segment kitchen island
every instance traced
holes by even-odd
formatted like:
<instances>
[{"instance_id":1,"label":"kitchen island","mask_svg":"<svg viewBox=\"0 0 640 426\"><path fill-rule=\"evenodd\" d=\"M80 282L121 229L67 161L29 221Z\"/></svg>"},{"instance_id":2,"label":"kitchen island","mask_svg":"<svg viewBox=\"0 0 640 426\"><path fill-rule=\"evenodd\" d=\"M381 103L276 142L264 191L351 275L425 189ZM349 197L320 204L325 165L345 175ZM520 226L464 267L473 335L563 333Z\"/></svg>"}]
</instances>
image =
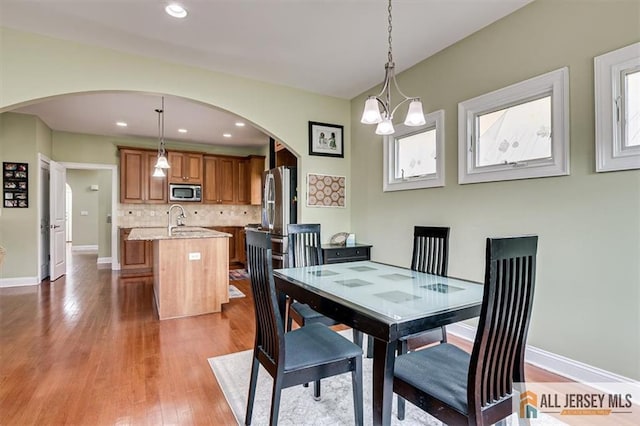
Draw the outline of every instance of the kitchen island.
<instances>
[{"instance_id":1,"label":"kitchen island","mask_svg":"<svg viewBox=\"0 0 640 426\"><path fill-rule=\"evenodd\" d=\"M160 320L197 315L221 311L222 304L228 302L228 255L230 234L202 228L186 227L174 227L170 232L167 227L149 228L134 228L129 235L128 240L153 240L154 297Z\"/></svg>"}]
</instances>

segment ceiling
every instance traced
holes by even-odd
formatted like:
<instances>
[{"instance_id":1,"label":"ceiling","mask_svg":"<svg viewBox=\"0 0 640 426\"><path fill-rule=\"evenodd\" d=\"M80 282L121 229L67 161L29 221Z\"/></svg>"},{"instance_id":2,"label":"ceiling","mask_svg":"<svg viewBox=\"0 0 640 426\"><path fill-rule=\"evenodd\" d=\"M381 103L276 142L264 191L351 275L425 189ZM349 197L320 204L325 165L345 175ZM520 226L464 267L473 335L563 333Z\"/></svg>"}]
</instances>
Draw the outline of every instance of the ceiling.
<instances>
[{"instance_id":1,"label":"ceiling","mask_svg":"<svg viewBox=\"0 0 640 426\"><path fill-rule=\"evenodd\" d=\"M0 24L8 27L236 75L346 99L351 99L382 81L387 54L387 4L381 0L184 0L180 2L190 14L180 21L164 13L167 0L82 0L0 0ZM532 0L395 0L393 4L393 53L397 71L404 70L527 4ZM160 94L105 93L66 96L21 108L16 111L39 115L51 129L105 135L126 135L156 137L158 133L156 109L160 104ZM238 117L213 108L175 97L166 97L165 102L165 134L167 139L226 145L259 145L269 141L265 134L249 125L242 128L234 127ZM124 130L113 125L118 119L131 123ZM188 134L177 133L177 127L187 128ZM224 132L232 133L232 138L221 137Z\"/></svg>"}]
</instances>

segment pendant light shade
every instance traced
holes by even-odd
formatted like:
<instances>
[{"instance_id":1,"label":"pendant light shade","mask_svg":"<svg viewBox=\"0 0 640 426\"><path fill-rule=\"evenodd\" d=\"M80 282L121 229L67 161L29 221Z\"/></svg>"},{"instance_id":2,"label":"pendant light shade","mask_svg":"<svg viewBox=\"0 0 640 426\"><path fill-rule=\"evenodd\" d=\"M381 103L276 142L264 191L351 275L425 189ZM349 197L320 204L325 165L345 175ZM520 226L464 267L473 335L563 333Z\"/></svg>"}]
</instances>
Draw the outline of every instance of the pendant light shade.
<instances>
[{"instance_id":1,"label":"pendant light shade","mask_svg":"<svg viewBox=\"0 0 640 426\"><path fill-rule=\"evenodd\" d=\"M375 134L386 135L394 134L394 130L392 122L394 114L399 107L409 102L408 114L405 119L404 124L408 126L419 126L425 124L425 120L422 105L420 98L406 96L400 89L396 80L395 71L395 65L393 61L391 37L392 29L392 11L391 0L388 0L388 60L385 66L385 75L381 92L376 96L369 96L365 102L365 105L361 120L362 124L378 124ZM392 107L391 100L391 91L392 85L403 99L394 107Z\"/></svg>"},{"instance_id":2,"label":"pendant light shade","mask_svg":"<svg viewBox=\"0 0 640 426\"><path fill-rule=\"evenodd\" d=\"M378 102L374 97L370 97L366 100L364 109L361 120L361 123L366 124L376 124L382 122L382 117L379 109Z\"/></svg>"},{"instance_id":3,"label":"pendant light shade","mask_svg":"<svg viewBox=\"0 0 640 426\"><path fill-rule=\"evenodd\" d=\"M423 125L426 123L424 115L421 101L415 99L410 102L407 115L404 124L408 126L418 126Z\"/></svg>"},{"instance_id":4,"label":"pendant light shade","mask_svg":"<svg viewBox=\"0 0 640 426\"><path fill-rule=\"evenodd\" d=\"M394 134L395 130L392 123L390 119L386 119L381 122L378 125L376 129L375 133L379 135L389 135Z\"/></svg>"},{"instance_id":5,"label":"pendant light shade","mask_svg":"<svg viewBox=\"0 0 640 426\"><path fill-rule=\"evenodd\" d=\"M155 177L164 177L166 176L162 168L156 167L155 166L152 176Z\"/></svg>"},{"instance_id":6,"label":"pendant light shade","mask_svg":"<svg viewBox=\"0 0 640 426\"><path fill-rule=\"evenodd\" d=\"M156 168L163 169L169 169L170 165L164 153L160 154L159 155L157 161L154 167Z\"/></svg>"}]
</instances>

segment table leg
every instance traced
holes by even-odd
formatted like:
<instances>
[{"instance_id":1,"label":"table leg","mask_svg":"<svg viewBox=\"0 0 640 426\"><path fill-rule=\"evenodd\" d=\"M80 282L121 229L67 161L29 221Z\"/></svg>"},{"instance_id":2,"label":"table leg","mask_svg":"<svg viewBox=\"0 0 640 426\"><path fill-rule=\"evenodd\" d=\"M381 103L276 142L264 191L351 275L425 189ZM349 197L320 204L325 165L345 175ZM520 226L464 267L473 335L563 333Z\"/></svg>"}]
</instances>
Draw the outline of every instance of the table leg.
<instances>
[{"instance_id":1,"label":"table leg","mask_svg":"<svg viewBox=\"0 0 640 426\"><path fill-rule=\"evenodd\" d=\"M373 425L390 425L393 394L393 376L397 341L386 342L376 338L374 339L373 368Z\"/></svg>"}]
</instances>

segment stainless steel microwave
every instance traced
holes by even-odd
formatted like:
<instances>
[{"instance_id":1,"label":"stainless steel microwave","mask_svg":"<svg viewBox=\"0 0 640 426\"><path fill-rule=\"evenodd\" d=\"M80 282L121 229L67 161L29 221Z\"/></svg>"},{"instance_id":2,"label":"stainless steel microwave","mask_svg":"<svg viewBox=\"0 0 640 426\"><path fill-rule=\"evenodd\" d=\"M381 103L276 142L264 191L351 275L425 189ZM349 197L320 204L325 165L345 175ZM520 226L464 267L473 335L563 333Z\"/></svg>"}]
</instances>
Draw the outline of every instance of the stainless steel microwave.
<instances>
[{"instance_id":1,"label":"stainless steel microwave","mask_svg":"<svg viewBox=\"0 0 640 426\"><path fill-rule=\"evenodd\" d=\"M169 184L169 201L201 201L201 194L202 192L201 185L197 184Z\"/></svg>"}]
</instances>

